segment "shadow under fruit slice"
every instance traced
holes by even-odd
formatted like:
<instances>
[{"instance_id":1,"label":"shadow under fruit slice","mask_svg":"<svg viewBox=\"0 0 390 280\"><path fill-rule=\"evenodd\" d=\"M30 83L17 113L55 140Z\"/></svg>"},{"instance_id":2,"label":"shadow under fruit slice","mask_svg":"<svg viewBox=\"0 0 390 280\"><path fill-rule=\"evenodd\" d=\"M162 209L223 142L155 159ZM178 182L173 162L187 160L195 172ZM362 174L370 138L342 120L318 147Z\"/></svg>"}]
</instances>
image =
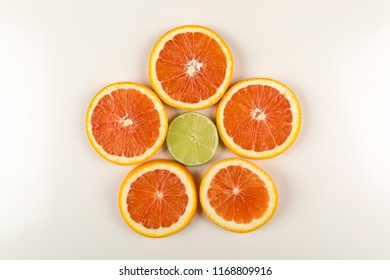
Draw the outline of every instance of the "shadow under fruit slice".
<instances>
[{"instance_id":1,"label":"shadow under fruit slice","mask_svg":"<svg viewBox=\"0 0 390 280\"><path fill-rule=\"evenodd\" d=\"M221 139L230 150L243 157L255 159L264 159L273 157L279 155L291 146L297 137L300 128L301 120L301 113L298 101L293 91L283 84L275 80L267 78L254 78L239 82L231 87L224 96L218 105L216 115L216 122Z\"/></svg>"},{"instance_id":2,"label":"shadow under fruit slice","mask_svg":"<svg viewBox=\"0 0 390 280\"><path fill-rule=\"evenodd\" d=\"M149 79L154 89L163 101L169 105L176 108L191 110L196 110L209 107L218 102L228 87L233 73L233 61L231 53L228 47L221 37L213 31L203 26L189 25L191 26L181 26L169 31L160 38L152 49L149 61Z\"/></svg>"},{"instance_id":3,"label":"shadow under fruit slice","mask_svg":"<svg viewBox=\"0 0 390 280\"><path fill-rule=\"evenodd\" d=\"M106 86L95 95L88 107L86 119L86 129L89 141L95 150L104 158L116 164L125 165L135 164L145 160L155 154L164 142L168 127L168 123L167 114L162 103L153 91L142 85L131 82L120 82Z\"/></svg>"},{"instance_id":4,"label":"shadow under fruit slice","mask_svg":"<svg viewBox=\"0 0 390 280\"><path fill-rule=\"evenodd\" d=\"M135 231L145 236L155 238L169 236L181 230L188 225L194 215L197 205L197 194L194 181L190 172L183 166L173 161L167 160L154 160L142 164L133 169L126 177L121 186L119 194L119 206L121 214L126 223Z\"/></svg>"},{"instance_id":5,"label":"shadow under fruit slice","mask_svg":"<svg viewBox=\"0 0 390 280\"><path fill-rule=\"evenodd\" d=\"M196 166L204 164L211 160L215 154L218 148L218 133L215 124L207 117L202 114L194 112L186 112L174 118L169 125L166 141L167 145L168 151L172 158L185 165L192 166Z\"/></svg>"},{"instance_id":6,"label":"shadow under fruit slice","mask_svg":"<svg viewBox=\"0 0 390 280\"><path fill-rule=\"evenodd\" d=\"M271 219L275 212L278 201L277 190L270 176L259 167L249 161L237 158L229 158L217 162L209 168L201 183L199 195L202 208L208 218L217 225L227 230L240 233L250 232L264 225Z\"/></svg>"}]
</instances>

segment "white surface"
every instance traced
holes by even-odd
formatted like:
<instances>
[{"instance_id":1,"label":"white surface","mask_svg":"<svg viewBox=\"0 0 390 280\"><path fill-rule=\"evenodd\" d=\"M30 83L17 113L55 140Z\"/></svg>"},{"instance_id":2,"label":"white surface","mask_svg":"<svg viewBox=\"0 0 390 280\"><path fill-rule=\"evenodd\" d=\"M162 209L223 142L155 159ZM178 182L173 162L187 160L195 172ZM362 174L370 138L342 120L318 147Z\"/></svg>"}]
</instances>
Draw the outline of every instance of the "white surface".
<instances>
[{"instance_id":1,"label":"white surface","mask_svg":"<svg viewBox=\"0 0 390 280\"><path fill-rule=\"evenodd\" d=\"M215 259L333 259L390 258L390 135L388 106L389 102L390 58L390 2L384 1L220 1L56 1L41 0L31 1L0 0L0 116L1 120L0 243L0 258L5 259L113 259ZM200 209L188 228L171 237L154 240L137 235L122 222L117 205L117 197L120 183L131 167L116 166L100 158L89 145L84 128L85 113L90 100L97 91L108 83L124 80L136 81L148 85L147 66L149 53L156 40L167 30L182 24L198 24L210 27L224 38L232 50L235 64L233 83L248 77L265 76L281 80L295 91L302 106L303 120L300 135L292 147L277 158L256 162L274 178L279 192L280 203L275 217L264 227L252 233L240 235L225 231L208 221ZM235 156L221 146L215 159ZM198 181L207 167L191 168ZM168 156L163 148L155 158ZM170 109L170 118L179 111ZM213 116L214 108L205 112Z\"/></svg>"}]
</instances>

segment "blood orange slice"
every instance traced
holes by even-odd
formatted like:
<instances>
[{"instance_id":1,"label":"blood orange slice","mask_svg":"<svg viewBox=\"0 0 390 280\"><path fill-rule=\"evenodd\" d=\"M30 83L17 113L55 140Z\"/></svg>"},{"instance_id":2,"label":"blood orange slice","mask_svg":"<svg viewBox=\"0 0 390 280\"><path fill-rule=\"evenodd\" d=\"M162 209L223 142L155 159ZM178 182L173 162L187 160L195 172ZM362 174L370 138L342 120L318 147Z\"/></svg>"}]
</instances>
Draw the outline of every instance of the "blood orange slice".
<instances>
[{"instance_id":1,"label":"blood orange slice","mask_svg":"<svg viewBox=\"0 0 390 280\"><path fill-rule=\"evenodd\" d=\"M200 190L200 203L207 217L213 222L224 229L236 232L243 233L252 231L262 226L270 220L274 214L276 209L278 200L276 188L270 176L256 165L246 160L235 158L231 158L216 162L206 173L201 183Z\"/></svg>"},{"instance_id":2,"label":"blood orange slice","mask_svg":"<svg viewBox=\"0 0 390 280\"><path fill-rule=\"evenodd\" d=\"M164 141L168 127L168 121L165 109L158 97L149 89L142 85L130 82L121 82L106 86L94 96L87 110L86 123L86 129L89 140L95 150L104 158L114 163L124 165L134 164L145 160L153 155L160 148Z\"/></svg>"},{"instance_id":3,"label":"blood orange slice","mask_svg":"<svg viewBox=\"0 0 390 280\"><path fill-rule=\"evenodd\" d=\"M171 235L183 229L191 220L195 212L197 205L197 195L193 178L190 172L183 166L175 162L167 160L155 160L140 165L133 169L126 177L121 186L119 196L119 206L121 214L126 223L135 231L147 237L163 237Z\"/></svg>"},{"instance_id":4,"label":"blood orange slice","mask_svg":"<svg viewBox=\"0 0 390 280\"><path fill-rule=\"evenodd\" d=\"M216 114L216 122L222 140L229 149L241 156L254 159L263 159L273 157L279 155L292 145L298 134L301 122L301 113L299 104L295 95L288 87L278 81L267 78L256 78L242 81L232 86L222 99L218 106Z\"/></svg>"},{"instance_id":5,"label":"blood orange slice","mask_svg":"<svg viewBox=\"0 0 390 280\"><path fill-rule=\"evenodd\" d=\"M213 31L205 27L192 25L178 27L168 32L160 38L153 48L151 54L149 62L149 78L154 89L164 102L173 107L183 109L195 110L209 107L219 101L229 85L232 76L233 68L233 61L231 53L228 47L221 37Z\"/></svg>"}]
</instances>

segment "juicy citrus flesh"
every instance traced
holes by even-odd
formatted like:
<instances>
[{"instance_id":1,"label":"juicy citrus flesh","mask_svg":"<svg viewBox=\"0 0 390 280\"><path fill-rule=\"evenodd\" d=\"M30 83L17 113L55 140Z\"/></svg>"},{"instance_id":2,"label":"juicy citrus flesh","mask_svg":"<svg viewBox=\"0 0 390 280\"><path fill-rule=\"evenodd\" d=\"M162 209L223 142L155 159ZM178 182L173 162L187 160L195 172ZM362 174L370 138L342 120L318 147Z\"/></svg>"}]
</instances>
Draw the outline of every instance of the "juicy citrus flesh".
<instances>
[{"instance_id":1,"label":"juicy citrus flesh","mask_svg":"<svg viewBox=\"0 0 390 280\"><path fill-rule=\"evenodd\" d=\"M125 165L138 163L152 156L162 145L167 132L167 115L164 107L156 95L150 90L144 86L130 82L122 82L109 85L98 92L90 104L87 113L87 118L86 122L88 138L96 151L106 159L112 162Z\"/></svg>"},{"instance_id":2,"label":"juicy citrus flesh","mask_svg":"<svg viewBox=\"0 0 390 280\"><path fill-rule=\"evenodd\" d=\"M252 231L264 225L271 219L275 212L277 205L277 193L276 188L270 176L259 167L252 163L245 160L236 158L222 160L214 164L207 172L202 181L200 188L200 201L203 209L209 219L219 226L230 231L242 233Z\"/></svg>"},{"instance_id":3,"label":"juicy citrus flesh","mask_svg":"<svg viewBox=\"0 0 390 280\"><path fill-rule=\"evenodd\" d=\"M290 147L297 137L300 128L301 116L300 107L294 93L285 85L277 81L266 78L256 78L243 81L233 86L228 91L221 101L217 109L217 121L218 129L222 139L226 146L239 155L247 158L260 159L272 157L280 154Z\"/></svg>"},{"instance_id":4,"label":"juicy citrus flesh","mask_svg":"<svg viewBox=\"0 0 390 280\"><path fill-rule=\"evenodd\" d=\"M193 178L189 171L181 165L175 162L167 160L153 160L140 165L131 171L124 180L121 187L119 197L119 206L123 218L130 227L135 231L147 237L163 237L171 235L183 229L191 220L195 212L197 204L197 195Z\"/></svg>"},{"instance_id":5,"label":"juicy citrus flesh","mask_svg":"<svg viewBox=\"0 0 390 280\"><path fill-rule=\"evenodd\" d=\"M218 145L218 133L215 124L207 117L202 114L193 112L187 112L178 116L170 123L166 140L168 151L172 158L185 165L192 166L196 166L204 164L211 160L217 151Z\"/></svg>"},{"instance_id":6,"label":"juicy citrus flesh","mask_svg":"<svg viewBox=\"0 0 390 280\"><path fill-rule=\"evenodd\" d=\"M209 107L218 102L226 90L230 82L233 69L233 62L231 53L228 47L221 37L213 31L205 27L199 26L181 26L168 32L157 42L152 51L149 64L149 75L152 85L156 92L164 102L173 107L177 108L194 110Z\"/></svg>"}]
</instances>

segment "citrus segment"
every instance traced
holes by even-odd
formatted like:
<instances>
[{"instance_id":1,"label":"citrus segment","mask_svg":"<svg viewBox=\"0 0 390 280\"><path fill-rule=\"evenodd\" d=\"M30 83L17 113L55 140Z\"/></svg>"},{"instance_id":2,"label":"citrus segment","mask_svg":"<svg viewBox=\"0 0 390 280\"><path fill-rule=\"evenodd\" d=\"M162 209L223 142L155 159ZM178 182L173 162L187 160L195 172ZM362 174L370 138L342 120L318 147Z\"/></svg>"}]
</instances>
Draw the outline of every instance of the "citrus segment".
<instances>
[{"instance_id":1,"label":"citrus segment","mask_svg":"<svg viewBox=\"0 0 390 280\"><path fill-rule=\"evenodd\" d=\"M153 155L162 145L166 135L168 123L165 109L158 97L149 89L144 86L135 83L127 82L122 82L109 85L97 93L91 102L87 111L86 128L88 137L92 145L98 153L106 159L112 162L125 165L137 163L146 159Z\"/></svg>"},{"instance_id":2,"label":"citrus segment","mask_svg":"<svg viewBox=\"0 0 390 280\"><path fill-rule=\"evenodd\" d=\"M275 185L269 175L256 165L243 159L226 159L217 162L208 170L201 183L200 190L200 202L205 213L211 221L225 229L235 232L247 232L252 231L260 227L269 221L274 214L277 206L277 193Z\"/></svg>"},{"instance_id":3,"label":"citrus segment","mask_svg":"<svg viewBox=\"0 0 390 280\"><path fill-rule=\"evenodd\" d=\"M257 78L243 81L231 87L218 105L216 116L217 125L221 137L226 146L238 155L249 158L258 159L270 158L280 154L293 144L298 134L301 120L300 107L294 93L285 85L277 81L266 78Z\"/></svg>"},{"instance_id":4,"label":"citrus segment","mask_svg":"<svg viewBox=\"0 0 390 280\"><path fill-rule=\"evenodd\" d=\"M142 164L131 171L122 183L119 195L119 205L122 217L133 230L147 237L161 237L168 236L177 232L185 227L191 220L195 212L197 204L197 198L195 184L191 174L186 168L175 162L166 160L156 160Z\"/></svg>"},{"instance_id":5,"label":"citrus segment","mask_svg":"<svg viewBox=\"0 0 390 280\"><path fill-rule=\"evenodd\" d=\"M192 112L188 112L180 115L173 119L169 126L166 140L168 151L172 158L181 163L190 166L195 166L203 164L211 160L217 151L218 145L218 133L215 124L207 117L199 113Z\"/></svg>"},{"instance_id":6,"label":"citrus segment","mask_svg":"<svg viewBox=\"0 0 390 280\"><path fill-rule=\"evenodd\" d=\"M168 32L160 38L152 50L149 63L149 76L152 86L163 101L175 108L188 109L194 110L209 107L216 103L222 96L225 92L230 82L233 69L233 62L231 52L220 36L213 31L205 27L199 26L181 26Z\"/></svg>"}]
</instances>

